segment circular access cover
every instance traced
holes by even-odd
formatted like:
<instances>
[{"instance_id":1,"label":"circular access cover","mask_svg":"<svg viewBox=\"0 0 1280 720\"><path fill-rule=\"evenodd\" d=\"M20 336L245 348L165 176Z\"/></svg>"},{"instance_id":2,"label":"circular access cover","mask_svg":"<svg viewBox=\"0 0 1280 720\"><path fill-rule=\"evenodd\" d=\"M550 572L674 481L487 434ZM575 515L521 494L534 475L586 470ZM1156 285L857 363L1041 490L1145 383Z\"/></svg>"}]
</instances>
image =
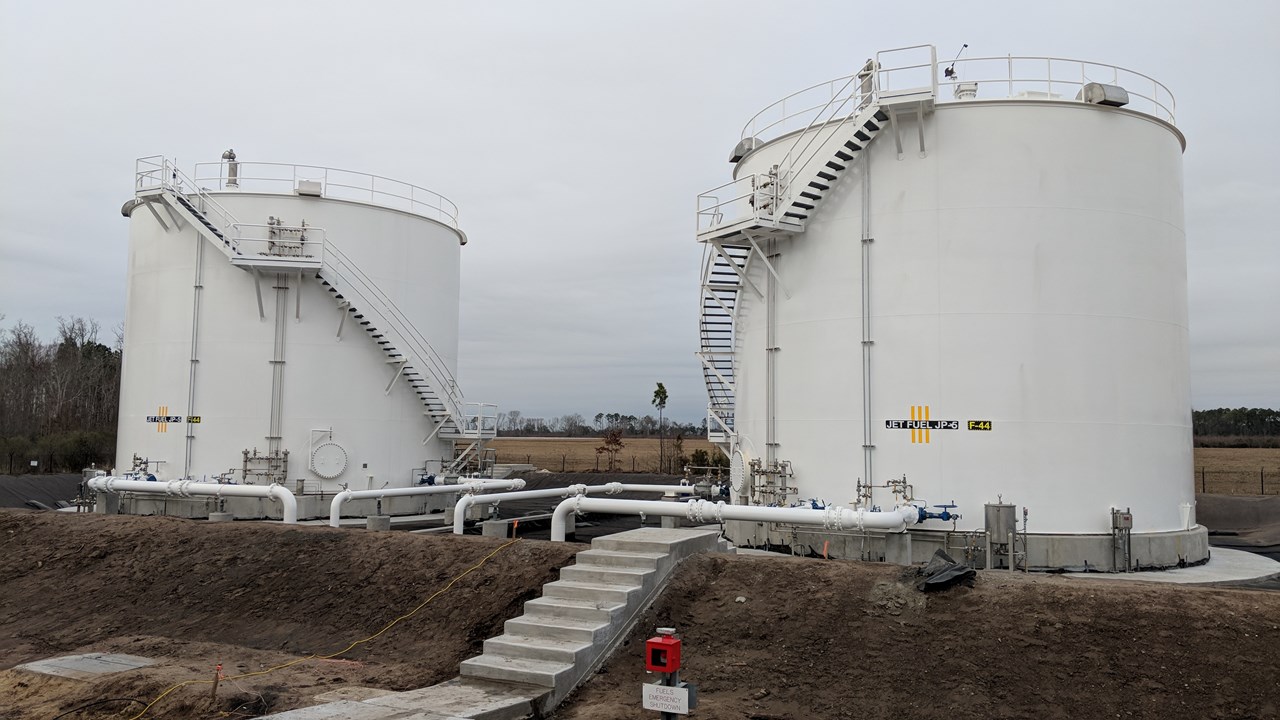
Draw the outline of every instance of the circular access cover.
<instances>
[{"instance_id":1,"label":"circular access cover","mask_svg":"<svg viewBox=\"0 0 1280 720\"><path fill-rule=\"evenodd\" d=\"M324 479L332 479L341 475L347 467L348 459L345 449L335 442L325 442L313 449L311 457L311 470Z\"/></svg>"},{"instance_id":2,"label":"circular access cover","mask_svg":"<svg viewBox=\"0 0 1280 720\"><path fill-rule=\"evenodd\" d=\"M732 489L736 492L742 492L745 485L746 475L746 466L747 462L741 449L735 449L730 459L730 482Z\"/></svg>"}]
</instances>

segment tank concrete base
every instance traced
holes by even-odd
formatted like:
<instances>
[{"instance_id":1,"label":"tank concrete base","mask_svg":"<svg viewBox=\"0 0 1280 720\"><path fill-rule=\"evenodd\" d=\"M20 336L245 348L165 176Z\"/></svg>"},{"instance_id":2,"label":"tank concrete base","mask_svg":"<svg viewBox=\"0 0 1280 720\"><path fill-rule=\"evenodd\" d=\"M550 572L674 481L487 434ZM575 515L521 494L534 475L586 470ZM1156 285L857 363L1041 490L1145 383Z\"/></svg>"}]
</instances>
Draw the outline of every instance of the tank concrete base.
<instances>
[{"instance_id":1,"label":"tank concrete base","mask_svg":"<svg viewBox=\"0 0 1280 720\"><path fill-rule=\"evenodd\" d=\"M745 521L729 521L725 523L727 537L739 546L780 546L790 548L794 554L821 556L825 546L828 557L904 564L926 562L937 549L942 549L957 560L978 568L1002 568L1008 566L1007 555L993 553L990 563L985 556L985 537L980 534L955 531L914 529L909 531L910 541L897 539L886 541L886 533L839 532ZM1090 571L1113 572L1124 571L1123 554L1115 547L1111 534L1052 535L1031 533L1027 537L1027 562L1032 571ZM1208 531L1198 525L1189 530L1158 533L1134 533L1131 538L1131 570L1154 570L1195 565L1206 562L1209 556Z\"/></svg>"}]
</instances>

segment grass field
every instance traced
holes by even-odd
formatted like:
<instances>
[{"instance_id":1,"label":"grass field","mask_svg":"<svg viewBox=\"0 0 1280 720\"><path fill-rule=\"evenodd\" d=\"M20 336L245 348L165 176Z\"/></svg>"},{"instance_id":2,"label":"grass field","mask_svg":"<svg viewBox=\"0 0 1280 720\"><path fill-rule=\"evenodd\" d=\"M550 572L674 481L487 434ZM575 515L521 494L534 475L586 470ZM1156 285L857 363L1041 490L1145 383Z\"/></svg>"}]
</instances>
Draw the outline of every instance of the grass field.
<instances>
[{"instance_id":1,"label":"grass field","mask_svg":"<svg viewBox=\"0 0 1280 720\"><path fill-rule=\"evenodd\" d=\"M1280 448L1196 448L1194 458L1196 491L1224 494L1280 494ZM552 471L598 471L607 468L607 458L594 452L602 443L601 438L503 438L492 440L489 446L497 449L497 463L527 463ZM617 459L623 472L658 472L659 446L657 438L624 438L624 446ZM688 457L695 449L715 450L704 438L685 438L682 453ZM670 453L673 440L668 437L667 444Z\"/></svg>"},{"instance_id":2,"label":"grass field","mask_svg":"<svg viewBox=\"0 0 1280 720\"><path fill-rule=\"evenodd\" d=\"M1280 494L1280 448L1194 448L1196 491L1220 494Z\"/></svg>"}]
</instances>

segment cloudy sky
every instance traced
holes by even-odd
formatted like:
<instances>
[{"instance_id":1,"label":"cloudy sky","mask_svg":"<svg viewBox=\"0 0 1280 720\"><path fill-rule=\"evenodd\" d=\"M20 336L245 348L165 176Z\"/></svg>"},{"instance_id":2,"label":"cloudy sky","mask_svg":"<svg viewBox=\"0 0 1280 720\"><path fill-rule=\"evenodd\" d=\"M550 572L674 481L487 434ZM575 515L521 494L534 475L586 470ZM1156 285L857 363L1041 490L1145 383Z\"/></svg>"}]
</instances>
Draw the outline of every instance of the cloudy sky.
<instances>
[{"instance_id":1,"label":"cloudy sky","mask_svg":"<svg viewBox=\"0 0 1280 720\"><path fill-rule=\"evenodd\" d=\"M706 402L694 353L700 251L692 236L694 197L729 178L727 155L747 117L794 90L854 71L875 50L931 42L946 56L968 42L970 55L1046 55L1094 60L1145 72L1172 88L1188 144L1185 158L1194 407L1280 406L1280 236L1273 215L1280 202L1279 2L1106 2L1034 3L698 2L693 0L485 2L299 1L136 2L0 0L0 312L2 328L22 319L52 339L58 315L93 317L107 330L123 320L128 227L118 208L131 194L135 157L164 153L188 168L234 146L242 160L293 162L367 171L435 189L457 202L471 243L464 249L460 381L470 399L494 400L527 416L647 412L655 381L667 383L671 416L696 422Z\"/></svg>"}]
</instances>

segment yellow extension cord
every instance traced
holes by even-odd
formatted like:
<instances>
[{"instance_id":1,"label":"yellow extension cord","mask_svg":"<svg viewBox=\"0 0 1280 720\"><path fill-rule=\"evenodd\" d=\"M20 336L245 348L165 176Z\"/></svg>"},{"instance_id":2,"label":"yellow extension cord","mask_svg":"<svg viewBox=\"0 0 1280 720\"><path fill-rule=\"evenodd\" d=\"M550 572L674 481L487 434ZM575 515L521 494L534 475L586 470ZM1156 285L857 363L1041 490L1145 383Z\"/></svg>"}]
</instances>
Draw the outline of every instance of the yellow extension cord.
<instances>
[{"instance_id":1,"label":"yellow extension cord","mask_svg":"<svg viewBox=\"0 0 1280 720\"><path fill-rule=\"evenodd\" d=\"M323 655L314 654L256 672L223 677L227 680L237 680L260 676L312 660L334 659L360 645L376 639L401 621L411 617L435 599L449 590L464 577L476 570L501 551L520 541L516 538L503 544L485 556L477 563L464 571L409 612L394 619L374 634L351 643L340 651ZM172 692L186 686L203 684L212 685L214 680L188 680L169 687L129 720L139 720L155 705ZM221 713L224 718L228 713Z\"/></svg>"}]
</instances>

